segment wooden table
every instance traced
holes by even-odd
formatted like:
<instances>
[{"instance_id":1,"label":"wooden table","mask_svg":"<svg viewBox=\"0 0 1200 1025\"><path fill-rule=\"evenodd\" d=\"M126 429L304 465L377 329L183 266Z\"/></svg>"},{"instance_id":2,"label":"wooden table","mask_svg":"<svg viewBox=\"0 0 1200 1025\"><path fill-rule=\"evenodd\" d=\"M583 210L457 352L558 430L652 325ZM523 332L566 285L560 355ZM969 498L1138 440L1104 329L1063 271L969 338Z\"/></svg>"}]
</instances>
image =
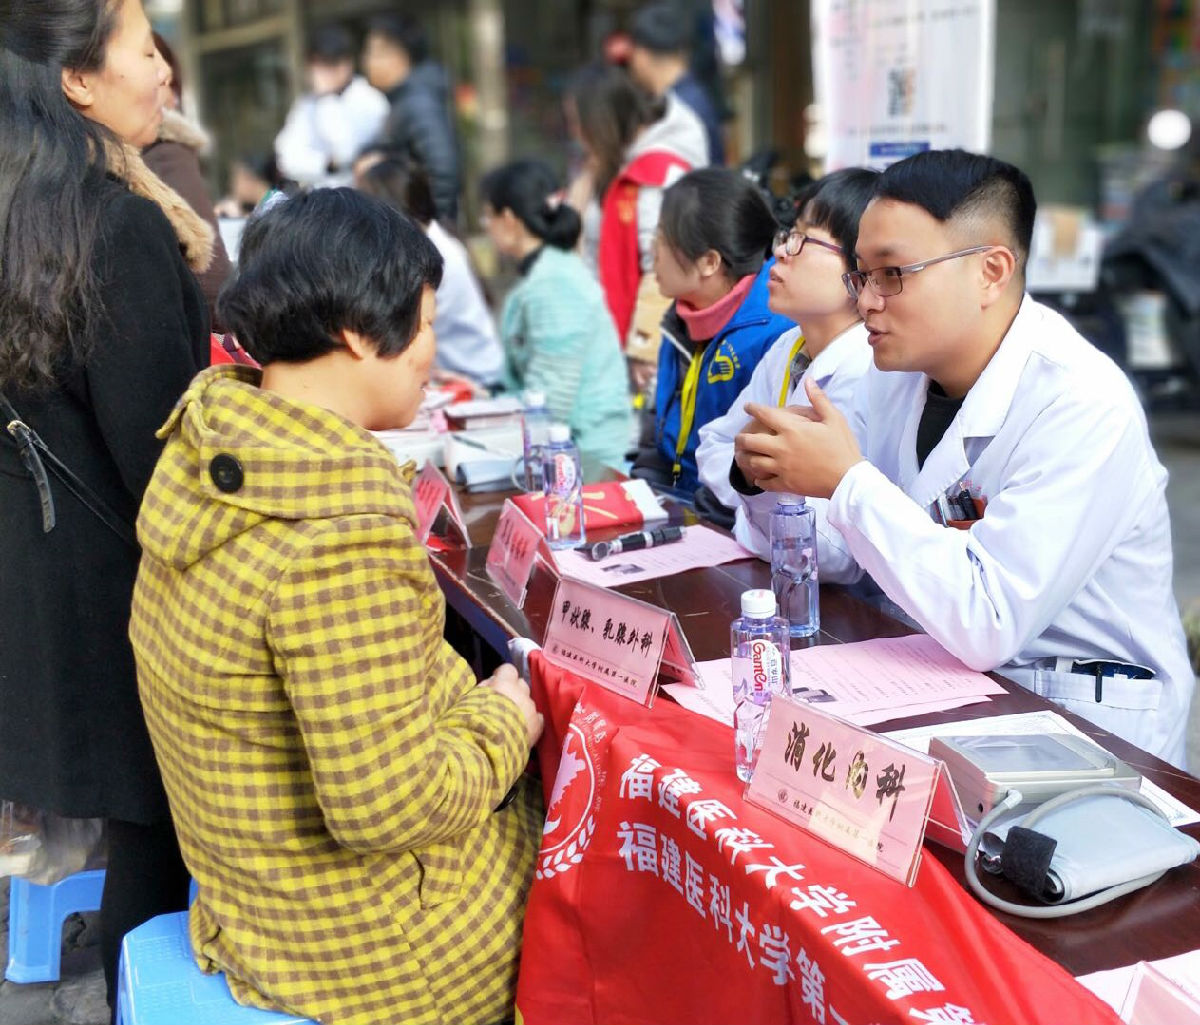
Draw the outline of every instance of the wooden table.
<instances>
[{"instance_id":1,"label":"wooden table","mask_svg":"<svg viewBox=\"0 0 1200 1025\"><path fill-rule=\"evenodd\" d=\"M1156 884L1093 911L1058 920L1038 921L995 912L996 916L1039 950L1076 975L1169 956L1200 948L1200 861L1171 872ZM515 608L485 573L486 548L506 495L461 496L473 547L431 554L432 565L450 606L459 612L488 645L503 653L510 638L521 636L541 641L553 599L554 576L545 569L535 569L523 610ZM740 593L750 587L770 587L769 567L758 560L750 560L622 586L621 592L676 612L697 660L728 657L728 626L739 614ZM992 699L983 714L994 715L1052 709L1186 804L1200 809L1200 781L993 673L1007 692ZM821 632L811 643L841 643L912 633L912 629L835 585L821 585ZM913 717L875 727L878 731L978 718L982 709L978 706ZM962 881L962 855L932 843L927 848ZM1002 881L988 880L998 894L1019 902L1025 900ZM1200 823L1184 830L1200 839ZM689 512L675 510L673 517L694 519Z\"/></svg>"}]
</instances>

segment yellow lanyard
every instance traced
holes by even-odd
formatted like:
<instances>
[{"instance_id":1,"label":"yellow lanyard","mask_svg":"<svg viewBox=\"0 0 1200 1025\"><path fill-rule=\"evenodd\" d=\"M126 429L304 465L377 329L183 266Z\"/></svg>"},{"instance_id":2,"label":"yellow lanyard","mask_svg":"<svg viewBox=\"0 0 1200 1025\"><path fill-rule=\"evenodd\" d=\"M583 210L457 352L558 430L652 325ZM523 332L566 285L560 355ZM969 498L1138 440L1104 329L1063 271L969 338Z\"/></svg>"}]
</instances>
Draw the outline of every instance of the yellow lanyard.
<instances>
[{"instance_id":1,"label":"yellow lanyard","mask_svg":"<svg viewBox=\"0 0 1200 1025\"><path fill-rule=\"evenodd\" d=\"M674 477L677 481L681 473L681 463L695 416L696 394L698 386L701 366L705 350L693 354L682 385L680 427L676 445L676 456L673 468Z\"/></svg>"},{"instance_id":2,"label":"yellow lanyard","mask_svg":"<svg viewBox=\"0 0 1200 1025\"><path fill-rule=\"evenodd\" d=\"M783 408L786 404L788 396L795 382L792 381L791 372L796 359L805 344L806 338L801 334L794 343L789 355L778 401L778 407Z\"/></svg>"}]
</instances>

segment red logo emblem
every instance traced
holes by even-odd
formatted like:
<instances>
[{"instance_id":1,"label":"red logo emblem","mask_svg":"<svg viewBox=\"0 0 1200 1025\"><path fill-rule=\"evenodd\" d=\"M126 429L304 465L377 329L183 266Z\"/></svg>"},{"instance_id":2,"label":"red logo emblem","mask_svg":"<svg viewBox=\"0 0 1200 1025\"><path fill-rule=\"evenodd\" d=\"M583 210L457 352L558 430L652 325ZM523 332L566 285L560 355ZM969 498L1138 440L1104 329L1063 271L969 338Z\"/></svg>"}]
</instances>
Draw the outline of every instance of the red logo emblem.
<instances>
[{"instance_id":1,"label":"red logo emblem","mask_svg":"<svg viewBox=\"0 0 1200 1025\"><path fill-rule=\"evenodd\" d=\"M593 805L596 795L595 763L583 730L572 721L565 736L558 772L550 799L536 874L538 878L550 878L557 874L568 871L583 860L583 855L593 836L596 828Z\"/></svg>"}]
</instances>

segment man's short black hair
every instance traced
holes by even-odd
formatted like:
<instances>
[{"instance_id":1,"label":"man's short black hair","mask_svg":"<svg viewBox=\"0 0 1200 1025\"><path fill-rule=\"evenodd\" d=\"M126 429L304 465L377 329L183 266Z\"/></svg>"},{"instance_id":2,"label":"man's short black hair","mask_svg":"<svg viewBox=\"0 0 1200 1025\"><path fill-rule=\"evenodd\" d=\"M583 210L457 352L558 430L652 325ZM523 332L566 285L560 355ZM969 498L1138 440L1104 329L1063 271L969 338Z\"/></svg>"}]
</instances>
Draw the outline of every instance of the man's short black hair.
<instances>
[{"instance_id":1,"label":"man's short black hair","mask_svg":"<svg viewBox=\"0 0 1200 1025\"><path fill-rule=\"evenodd\" d=\"M396 356L407 348L417 332L424 286L436 289L442 277L442 257L415 222L381 202L348 188L318 189L281 202L250 220L243 236L236 273L223 288L218 301L221 320L260 363L302 363L344 346L339 333L349 329L374 342L381 356Z\"/></svg>"},{"instance_id":2,"label":"man's short black hair","mask_svg":"<svg viewBox=\"0 0 1200 1025\"><path fill-rule=\"evenodd\" d=\"M669 2L656 2L642 7L634 14L630 26L630 37L634 45L658 54L680 54L688 51L690 40L688 15L676 4Z\"/></svg>"},{"instance_id":3,"label":"man's short black hair","mask_svg":"<svg viewBox=\"0 0 1200 1025\"><path fill-rule=\"evenodd\" d=\"M922 152L890 166L881 174L875 189L875 196L919 206L940 222L981 217L999 220L1008 230L1019 270L1023 274L1030 250L1036 206L1033 188L1027 176L1016 166L989 156L953 149Z\"/></svg>"},{"instance_id":4,"label":"man's short black hair","mask_svg":"<svg viewBox=\"0 0 1200 1025\"><path fill-rule=\"evenodd\" d=\"M385 12L374 16L368 21L368 33L378 35L404 50L407 54L412 65L420 64L430 56L428 37L420 23L409 15L396 12Z\"/></svg>"},{"instance_id":5,"label":"man's short black hair","mask_svg":"<svg viewBox=\"0 0 1200 1025\"><path fill-rule=\"evenodd\" d=\"M307 59L310 63L317 63L331 65L354 60L357 50L353 36L347 28L338 24L331 24L318 27L311 32L308 40Z\"/></svg>"}]
</instances>

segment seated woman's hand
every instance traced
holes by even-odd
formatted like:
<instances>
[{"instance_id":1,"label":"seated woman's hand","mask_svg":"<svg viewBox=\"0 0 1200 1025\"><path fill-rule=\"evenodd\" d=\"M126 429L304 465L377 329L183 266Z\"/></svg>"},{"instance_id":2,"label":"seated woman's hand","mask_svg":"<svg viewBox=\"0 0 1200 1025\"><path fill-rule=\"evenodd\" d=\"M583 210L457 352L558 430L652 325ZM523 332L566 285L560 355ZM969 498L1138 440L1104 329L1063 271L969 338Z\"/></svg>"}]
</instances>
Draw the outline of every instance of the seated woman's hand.
<instances>
[{"instance_id":1,"label":"seated woman's hand","mask_svg":"<svg viewBox=\"0 0 1200 1025\"><path fill-rule=\"evenodd\" d=\"M491 678L482 682L481 686L488 687L510 699L516 704L524 720L528 745L532 748L542 734L544 723L544 716L537 711L531 697L530 689L527 683L521 679L515 667L507 663L500 666Z\"/></svg>"}]
</instances>

